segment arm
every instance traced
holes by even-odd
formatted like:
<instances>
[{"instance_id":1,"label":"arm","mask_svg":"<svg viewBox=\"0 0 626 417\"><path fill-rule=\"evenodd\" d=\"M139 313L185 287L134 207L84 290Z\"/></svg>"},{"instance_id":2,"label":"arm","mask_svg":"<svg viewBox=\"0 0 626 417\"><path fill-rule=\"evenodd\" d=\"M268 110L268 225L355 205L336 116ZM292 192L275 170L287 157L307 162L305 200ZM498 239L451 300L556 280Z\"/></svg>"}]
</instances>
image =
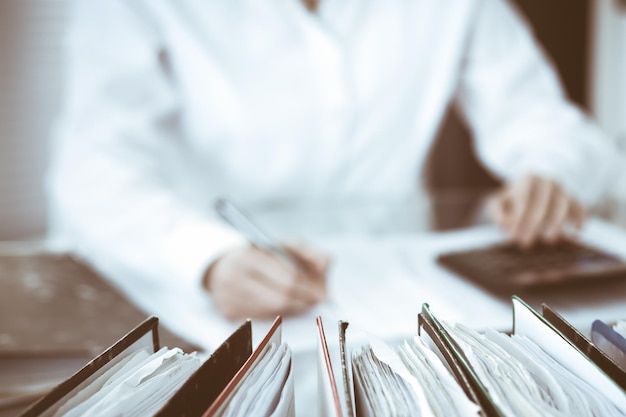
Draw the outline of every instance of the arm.
<instances>
[{"instance_id":1,"label":"arm","mask_svg":"<svg viewBox=\"0 0 626 417\"><path fill-rule=\"evenodd\" d=\"M182 105L172 76L162 59L165 47L148 11L139 9L140 2L82 0L75 2L74 19L69 35L69 91L67 107L60 125L48 184L54 228L69 240L71 247L114 280L145 279L139 284L148 288L156 279L168 285L196 290L210 288L217 307L230 317L263 316L298 311L321 299L324 287L323 279L307 280L269 256L248 246L242 237L216 220L211 209L188 201L180 189L180 177L191 175L184 137L179 127ZM310 251L294 249L304 259Z\"/></svg>"},{"instance_id":2,"label":"arm","mask_svg":"<svg viewBox=\"0 0 626 417\"><path fill-rule=\"evenodd\" d=\"M479 156L492 171L509 183L496 205L496 214L502 225L518 240L533 242L546 230L551 237L567 222L580 223L583 217L582 208L598 201L607 187L615 171L614 146L585 116L581 111L566 101L555 73L536 44L528 28L505 0L483 0L479 6L468 46L465 66L462 74L458 102L474 133Z\"/></svg>"}]
</instances>

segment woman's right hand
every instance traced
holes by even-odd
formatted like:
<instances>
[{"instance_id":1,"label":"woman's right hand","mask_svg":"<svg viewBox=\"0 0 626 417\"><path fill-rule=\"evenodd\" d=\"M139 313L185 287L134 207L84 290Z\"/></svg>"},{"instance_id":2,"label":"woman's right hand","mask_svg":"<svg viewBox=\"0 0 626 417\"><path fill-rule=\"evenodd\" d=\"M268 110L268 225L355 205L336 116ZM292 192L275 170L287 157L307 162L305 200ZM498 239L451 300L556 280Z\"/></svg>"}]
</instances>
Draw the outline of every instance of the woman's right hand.
<instances>
[{"instance_id":1,"label":"woman's right hand","mask_svg":"<svg viewBox=\"0 0 626 417\"><path fill-rule=\"evenodd\" d=\"M286 245L285 249L299 261L301 267L297 268L254 246L248 246L233 250L225 254L212 264L207 271L203 284L211 294L218 309L227 319L234 320L249 318L273 318L279 315L291 315L303 312L326 298L326 278L329 262L329 256L304 245Z\"/></svg>"}]
</instances>

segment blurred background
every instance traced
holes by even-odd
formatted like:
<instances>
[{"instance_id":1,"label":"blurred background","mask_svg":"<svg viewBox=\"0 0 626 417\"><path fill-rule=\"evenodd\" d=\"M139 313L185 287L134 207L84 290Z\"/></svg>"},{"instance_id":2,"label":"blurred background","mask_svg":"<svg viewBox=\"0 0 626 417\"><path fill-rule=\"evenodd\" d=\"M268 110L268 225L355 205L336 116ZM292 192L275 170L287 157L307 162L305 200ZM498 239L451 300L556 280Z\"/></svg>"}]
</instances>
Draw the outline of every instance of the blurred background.
<instances>
[{"instance_id":1,"label":"blurred background","mask_svg":"<svg viewBox=\"0 0 626 417\"><path fill-rule=\"evenodd\" d=\"M49 140L61 103L64 76L63 59L63 37L68 17L68 0L0 0L0 240L28 240L42 238L46 232L46 204L43 184L49 150ZM593 116L605 131L626 149L626 0L514 0L530 21L538 38L557 68L569 97ZM438 197L436 220L439 228L454 227L465 221L465 198L497 186L497 181L476 162L471 145L471 138L461 120L451 111L432 152L427 172L429 190ZM597 214L626 225L626 159L621 177L617 178L610 198L597 210Z\"/></svg>"}]
</instances>

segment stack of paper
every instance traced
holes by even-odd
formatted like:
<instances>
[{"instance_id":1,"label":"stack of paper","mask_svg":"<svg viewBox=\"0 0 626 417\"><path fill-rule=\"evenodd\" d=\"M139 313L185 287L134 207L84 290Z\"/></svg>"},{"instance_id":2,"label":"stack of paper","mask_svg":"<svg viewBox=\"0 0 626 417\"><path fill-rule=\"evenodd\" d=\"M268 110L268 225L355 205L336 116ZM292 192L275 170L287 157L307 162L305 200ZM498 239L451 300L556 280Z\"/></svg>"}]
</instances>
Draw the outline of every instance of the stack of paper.
<instances>
[{"instance_id":1,"label":"stack of paper","mask_svg":"<svg viewBox=\"0 0 626 417\"><path fill-rule=\"evenodd\" d=\"M470 401L437 356L428 348L420 338L416 338L415 342L406 342L394 351L378 341L374 341L375 349L369 344L354 352L352 358L356 395L357 408L359 415L370 416L477 416L480 409Z\"/></svg>"},{"instance_id":2,"label":"stack of paper","mask_svg":"<svg viewBox=\"0 0 626 417\"><path fill-rule=\"evenodd\" d=\"M285 416L294 414L293 389L293 380L291 376L291 351L287 345L270 343L244 378L220 411L215 414L216 416L233 417L260 416Z\"/></svg>"},{"instance_id":3,"label":"stack of paper","mask_svg":"<svg viewBox=\"0 0 626 417\"><path fill-rule=\"evenodd\" d=\"M550 356L527 337L515 335L510 337L489 329L483 335L461 325L449 329L454 338L458 341L474 369L487 388L498 407L507 415L542 416L620 416L624 415L606 396L586 380L579 378Z\"/></svg>"},{"instance_id":4,"label":"stack of paper","mask_svg":"<svg viewBox=\"0 0 626 417\"><path fill-rule=\"evenodd\" d=\"M186 354L179 348L158 348L157 318L153 316L134 329L82 369L24 412L21 417L47 416L64 417L93 416L97 417L140 416L171 417L176 416L199 417L224 416L294 417L295 412L291 352L287 345L281 342L281 318L278 317L257 348L252 352L252 326L248 320L209 356L203 357L197 353Z\"/></svg>"},{"instance_id":5,"label":"stack of paper","mask_svg":"<svg viewBox=\"0 0 626 417\"><path fill-rule=\"evenodd\" d=\"M177 348L171 349L163 348L151 355L146 349L141 349L117 364L66 402L53 416L58 417L77 417L85 415L100 417L124 415L129 416L147 416L154 415L174 394L183 384L201 365L202 361L195 353L186 354Z\"/></svg>"},{"instance_id":6,"label":"stack of paper","mask_svg":"<svg viewBox=\"0 0 626 417\"><path fill-rule=\"evenodd\" d=\"M317 319L320 330L320 394L320 403L326 407L321 414L333 416L472 416L481 415L489 417L516 416L589 416L626 416L626 373L548 307L544 306L544 316L537 313L517 297L513 297L514 317L514 331L511 336L491 329L478 332L460 323L450 325L438 319L425 304L419 318L419 334L414 339L392 348L370 336L368 343L352 344L346 342L351 338L346 323L340 322L339 355L331 355L321 319ZM344 381L343 391L337 386Z\"/></svg>"},{"instance_id":7,"label":"stack of paper","mask_svg":"<svg viewBox=\"0 0 626 417\"><path fill-rule=\"evenodd\" d=\"M476 416L479 412L477 405L470 401L438 356L428 347L422 338L416 336L413 343L407 341L396 350L409 371L423 389L429 405L435 416Z\"/></svg>"}]
</instances>

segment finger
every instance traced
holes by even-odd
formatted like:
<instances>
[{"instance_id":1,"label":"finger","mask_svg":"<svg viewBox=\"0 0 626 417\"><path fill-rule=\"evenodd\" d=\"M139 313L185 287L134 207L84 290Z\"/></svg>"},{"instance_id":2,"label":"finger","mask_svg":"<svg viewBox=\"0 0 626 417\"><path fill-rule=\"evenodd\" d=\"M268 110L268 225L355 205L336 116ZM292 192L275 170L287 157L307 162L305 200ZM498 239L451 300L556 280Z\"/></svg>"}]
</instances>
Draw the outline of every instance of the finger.
<instances>
[{"instance_id":1,"label":"finger","mask_svg":"<svg viewBox=\"0 0 626 417\"><path fill-rule=\"evenodd\" d=\"M323 300L325 296L325 292L312 287L310 280L304 279L299 275L294 275L291 281L277 285L274 275L269 275L269 271L265 270L255 270L254 274L257 280L261 283L273 289L280 297L278 307L282 312L301 310L312 306Z\"/></svg>"},{"instance_id":2,"label":"finger","mask_svg":"<svg viewBox=\"0 0 626 417\"><path fill-rule=\"evenodd\" d=\"M305 244L299 243L289 243L284 246L286 250L309 269L313 270L318 275L325 275L330 263L330 256Z\"/></svg>"},{"instance_id":3,"label":"finger","mask_svg":"<svg viewBox=\"0 0 626 417\"><path fill-rule=\"evenodd\" d=\"M562 235L570 239L575 238L582 228L586 219L586 212L583 206L575 200L570 198L569 202L567 218L566 222L562 231Z\"/></svg>"},{"instance_id":4,"label":"finger","mask_svg":"<svg viewBox=\"0 0 626 417\"><path fill-rule=\"evenodd\" d=\"M302 298L297 296L294 292L287 287L279 288L268 286L272 291L272 304L265 307L274 314L292 314L300 312L310 308L320 300ZM264 285L268 282L262 271L260 275L255 275L255 279L262 285Z\"/></svg>"},{"instance_id":5,"label":"finger","mask_svg":"<svg viewBox=\"0 0 626 417\"><path fill-rule=\"evenodd\" d=\"M531 247L542 235L542 229L548 220L551 209L552 201L558 192L556 184L554 182L546 180L539 180L533 182L532 190L529 194L530 198L526 202L526 207L516 235L520 244L524 247Z\"/></svg>"},{"instance_id":6,"label":"finger","mask_svg":"<svg viewBox=\"0 0 626 417\"><path fill-rule=\"evenodd\" d=\"M571 207L570 199L563 193L559 193L554 199L554 201L551 212L546 221L546 230L544 234L544 240L549 243L554 243L563 235L563 231L570 215Z\"/></svg>"},{"instance_id":7,"label":"finger","mask_svg":"<svg viewBox=\"0 0 626 417\"><path fill-rule=\"evenodd\" d=\"M511 212L511 236L514 241L521 242L524 234L524 225L531 213L530 214L533 198L533 194L535 191L535 184L537 180L535 177L528 177L513 185L511 189L511 201L512 205Z\"/></svg>"}]
</instances>

